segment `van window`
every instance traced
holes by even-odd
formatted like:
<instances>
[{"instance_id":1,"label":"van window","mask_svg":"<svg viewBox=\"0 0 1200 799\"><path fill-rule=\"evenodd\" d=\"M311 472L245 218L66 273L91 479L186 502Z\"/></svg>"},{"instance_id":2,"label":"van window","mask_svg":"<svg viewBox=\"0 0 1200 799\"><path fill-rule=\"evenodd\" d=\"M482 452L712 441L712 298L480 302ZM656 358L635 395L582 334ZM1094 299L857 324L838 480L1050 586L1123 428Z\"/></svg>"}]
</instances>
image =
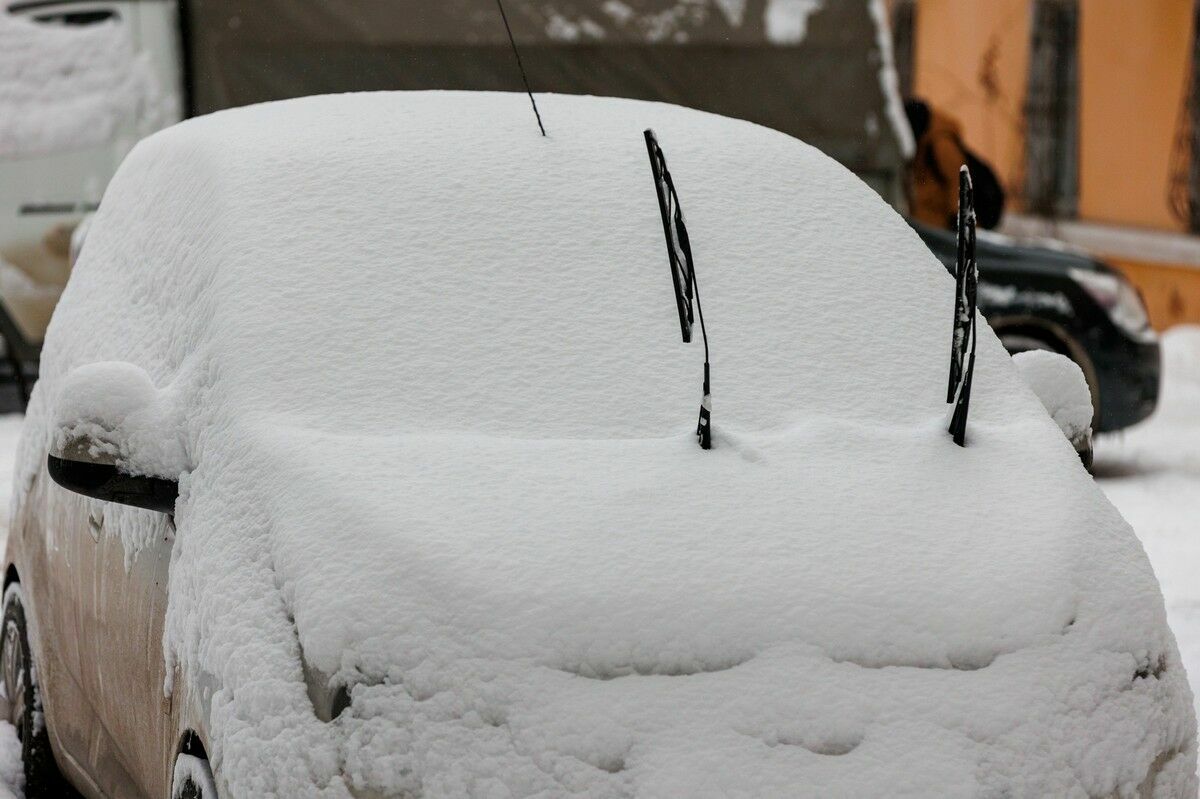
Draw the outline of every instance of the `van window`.
<instances>
[{"instance_id":1,"label":"van window","mask_svg":"<svg viewBox=\"0 0 1200 799\"><path fill-rule=\"evenodd\" d=\"M40 23L55 24L70 26L86 26L106 21L119 19L117 12L111 9L95 9L94 10L63 12L33 15L33 20Z\"/></svg>"}]
</instances>

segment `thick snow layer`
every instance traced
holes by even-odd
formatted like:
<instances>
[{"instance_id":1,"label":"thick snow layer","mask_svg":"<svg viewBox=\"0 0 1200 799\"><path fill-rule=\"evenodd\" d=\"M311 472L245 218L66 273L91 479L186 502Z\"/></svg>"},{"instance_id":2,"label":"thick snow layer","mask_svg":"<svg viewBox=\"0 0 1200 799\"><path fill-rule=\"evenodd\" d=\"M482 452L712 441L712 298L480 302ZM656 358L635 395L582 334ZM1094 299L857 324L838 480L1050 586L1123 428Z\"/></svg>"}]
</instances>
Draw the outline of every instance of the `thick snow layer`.
<instances>
[{"instance_id":1,"label":"thick snow layer","mask_svg":"<svg viewBox=\"0 0 1200 799\"><path fill-rule=\"evenodd\" d=\"M1075 441L1090 429L1093 415L1093 406L1089 388L1080 366L1061 354L1045 351L1029 351L1014 355L1013 360L1026 383L1038 398L1048 413L1069 440Z\"/></svg>"},{"instance_id":2,"label":"thick snow layer","mask_svg":"<svg viewBox=\"0 0 1200 799\"><path fill-rule=\"evenodd\" d=\"M431 93L327 96L230 111L181 124L140 143L113 180L49 332L16 481L21 502L44 502L47 480L27 492L52 443L54 411L78 366L126 360L146 373L184 450L164 655L190 680L212 681L210 732L222 795L345 796L346 786L427 796L1102 796L1133 791L1159 762L1158 796L1194 795L1195 724L1188 687L1152 570L1130 529L1089 478L994 336L982 325L967 448L954 447L942 424L953 283L913 232L875 193L821 153L777 132L684 109L642 102L541 96L551 135L541 138L523 95ZM692 434L700 398L702 349L681 343L642 129L658 132L687 215L712 346L715 449L700 451ZM324 693L346 685L350 704L332 723L316 718L304 674ZM127 515L118 531L131 551L148 539L149 516Z\"/></svg>"},{"instance_id":3,"label":"thick snow layer","mask_svg":"<svg viewBox=\"0 0 1200 799\"><path fill-rule=\"evenodd\" d=\"M0 157L9 158L80 149L111 140L122 127L131 123L134 137L149 133L178 118L177 98L158 84L146 54L136 54L128 28L117 20L83 27L40 24L0 11Z\"/></svg>"},{"instance_id":4,"label":"thick snow layer","mask_svg":"<svg viewBox=\"0 0 1200 799\"><path fill-rule=\"evenodd\" d=\"M210 764L199 758L191 755L182 754L177 757L173 774L173 794L172 799L184 799L183 793L189 781L199 790L202 797L217 797L217 792L211 771Z\"/></svg>"},{"instance_id":5,"label":"thick snow layer","mask_svg":"<svg viewBox=\"0 0 1200 799\"><path fill-rule=\"evenodd\" d=\"M23 795L22 791L24 779L21 744L15 728L6 721L0 721L0 799L17 799Z\"/></svg>"},{"instance_id":6,"label":"thick snow layer","mask_svg":"<svg viewBox=\"0 0 1200 799\"><path fill-rule=\"evenodd\" d=\"M1168 615L1179 640L1184 662L1194 682L1200 675L1200 584L1195 577L1200 571L1200 451L1200 327L1176 327L1163 336L1164 377L1159 408L1147 422L1121 434L1101 437L1097 442L1095 468L1101 487L1138 532L1162 582Z\"/></svg>"},{"instance_id":7,"label":"thick snow layer","mask_svg":"<svg viewBox=\"0 0 1200 799\"><path fill-rule=\"evenodd\" d=\"M115 464L127 473L173 478L187 469L188 465L182 439L173 432L181 429L180 421L173 417L184 405L179 399L156 388L144 370L127 362L98 362L80 366L68 374L63 382L54 411L52 451L58 456L71 449L71 457Z\"/></svg>"}]
</instances>

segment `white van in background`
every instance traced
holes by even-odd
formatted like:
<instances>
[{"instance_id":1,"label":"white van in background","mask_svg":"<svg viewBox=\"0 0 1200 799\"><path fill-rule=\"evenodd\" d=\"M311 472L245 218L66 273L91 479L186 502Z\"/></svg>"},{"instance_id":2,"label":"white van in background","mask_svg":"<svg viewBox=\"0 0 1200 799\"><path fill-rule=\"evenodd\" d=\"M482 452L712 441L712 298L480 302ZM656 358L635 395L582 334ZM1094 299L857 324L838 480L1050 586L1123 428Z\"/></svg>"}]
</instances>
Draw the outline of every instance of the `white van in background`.
<instances>
[{"instance_id":1,"label":"white van in background","mask_svg":"<svg viewBox=\"0 0 1200 799\"><path fill-rule=\"evenodd\" d=\"M23 395L27 394L27 373L35 370L44 330L70 271L71 234L85 215L95 210L117 166L138 139L181 118L181 67L178 6L175 0L8 0L0 16L0 331L5 339L8 361Z\"/></svg>"}]
</instances>

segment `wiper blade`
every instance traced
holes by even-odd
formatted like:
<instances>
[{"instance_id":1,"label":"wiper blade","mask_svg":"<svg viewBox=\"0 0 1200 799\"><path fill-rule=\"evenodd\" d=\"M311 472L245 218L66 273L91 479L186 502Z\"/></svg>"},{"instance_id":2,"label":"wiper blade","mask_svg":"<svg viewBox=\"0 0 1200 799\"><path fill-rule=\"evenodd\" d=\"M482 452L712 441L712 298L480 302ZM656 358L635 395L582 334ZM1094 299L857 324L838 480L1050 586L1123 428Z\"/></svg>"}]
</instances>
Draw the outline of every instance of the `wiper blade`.
<instances>
[{"instance_id":1,"label":"wiper blade","mask_svg":"<svg viewBox=\"0 0 1200 799\"><path fill-rule=\"evenodd\" d=\"M694 321L699 321L704 346L704 369L702 397L696 433L702 449L711 449L711 397L709 348L691 247L686 224L675 186L666 162L665 156L652 130L646 128L644 135L651 164L663 227L683 342L691 343Z\"/></svg>"}]
</instances>

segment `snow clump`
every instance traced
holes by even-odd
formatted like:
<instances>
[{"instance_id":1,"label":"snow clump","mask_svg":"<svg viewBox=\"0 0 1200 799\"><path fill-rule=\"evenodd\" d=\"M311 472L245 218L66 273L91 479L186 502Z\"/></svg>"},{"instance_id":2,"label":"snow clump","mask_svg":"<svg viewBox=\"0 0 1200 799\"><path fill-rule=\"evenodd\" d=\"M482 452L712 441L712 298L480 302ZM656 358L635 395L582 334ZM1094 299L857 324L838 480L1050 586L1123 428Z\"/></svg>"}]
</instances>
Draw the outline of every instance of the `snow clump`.
<instances>
[{"instance_id":1,"label":"snow clump","mask_svg":"<svg viewBox=\"0 0 1200 799\"><path fill-rule=\"evenodd\" d=\"M75 458L115 464L127 473L174 479L188 468L183 442L177 432L180 428L174 392L157 390L144 370L132 364L117 362L98 362L80 366L67 375L59 390L54 419L53 452Z\"/></svg>"},{"instance_id":2,"label":"snow clump","mask_svg":"<svg viewBox=\"0 0 1200 799\"><path fill-rule=\"evenodd\" d=\"M1048 351L1034 350L1013 355L1013 360L1025 382L1038 398L1048 413L1070 441L1075 442L1090 432L1094 410L1090 390L1081 368L1067 356Z\"/></svg>"}]
</instances>

